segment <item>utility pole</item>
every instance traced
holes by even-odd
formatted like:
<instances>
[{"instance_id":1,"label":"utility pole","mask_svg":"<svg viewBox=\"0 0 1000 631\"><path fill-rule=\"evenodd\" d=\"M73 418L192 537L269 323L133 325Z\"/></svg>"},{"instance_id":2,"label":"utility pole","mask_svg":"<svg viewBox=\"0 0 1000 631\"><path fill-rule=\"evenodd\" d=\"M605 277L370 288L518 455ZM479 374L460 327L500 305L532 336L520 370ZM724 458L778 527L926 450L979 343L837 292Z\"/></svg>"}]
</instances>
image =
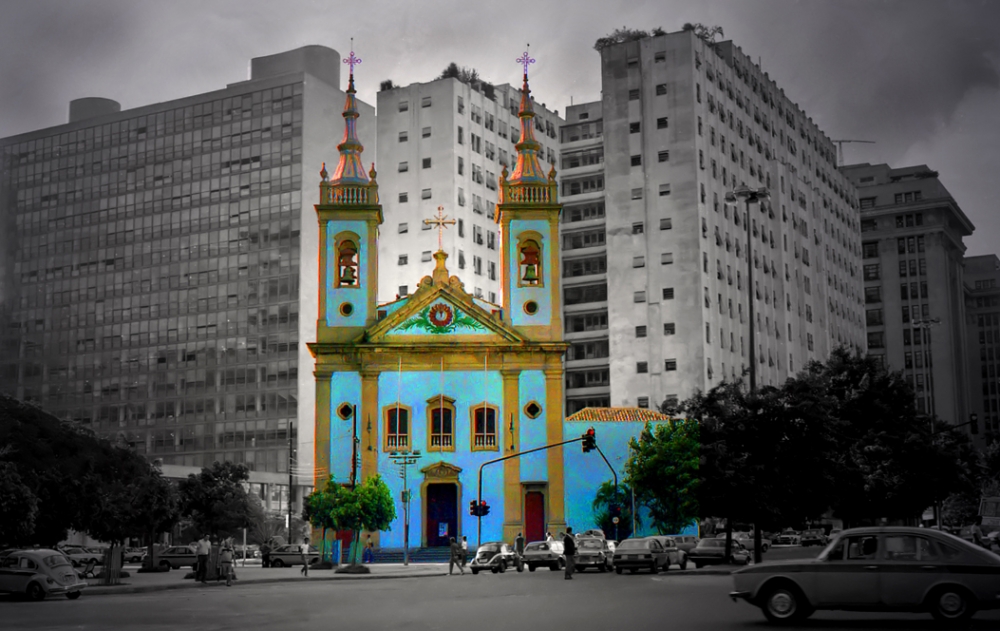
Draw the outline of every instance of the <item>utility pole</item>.
<instances>
[{"instance_id":1,"label":"utility pole","mask_svg":"<svg viewBox=\"0 0 1000 631\"><path fill-rule=\"evenodd\" d=\"M408 485L408 479L407 474L409 465L415 464L422 456L419 450L415 450L411 453L405 453L391 452L389 456L394 463L400 466L401 470L400 475L403 480L403 488L401 496L401 500L403 505L404 519L404 566L409 564L409 513L411 494Z\"/></svg>"},{"instance_id":2,"label":"utility pole","mask_svg":"<svg viewBox=\"0 0 1000 631\"><path fill-rule=\"evenodd\" d=\"M360 440L357 435L357 422L356 405L351 405L352 423L352 452L351 475L350 482L353 489L356 485L357 473L358 445Z\"/></svg>"},{"instance_id":3,"label":"utility pole","mask_svg":"<svg viewBox=\"0 0 1000 631\"><path fill-rule=\"evenodd\" d=\"M288 495L287 499L288 503L288 529L289 543L292 543L292 502L294 493L293 490L293 476L295 459L294 456L294 443L293 432L294 426L292 421L288 422L288 439L289 443L288 447L289 453L289 474Z\"/></svg>"}]
</instances>

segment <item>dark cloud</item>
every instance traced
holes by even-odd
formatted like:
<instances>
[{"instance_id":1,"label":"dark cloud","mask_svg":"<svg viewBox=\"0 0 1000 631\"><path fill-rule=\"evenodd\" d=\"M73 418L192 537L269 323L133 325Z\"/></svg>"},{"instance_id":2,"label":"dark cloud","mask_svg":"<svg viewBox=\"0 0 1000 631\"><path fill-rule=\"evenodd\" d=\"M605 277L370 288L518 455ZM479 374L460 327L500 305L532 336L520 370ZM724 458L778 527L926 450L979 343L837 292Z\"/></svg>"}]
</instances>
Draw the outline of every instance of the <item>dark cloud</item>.
<instances>
[{"instance_id":1,"label":"dark cloud","mask_svg":"<svg viewBox=\"0 0 1000 631\"><path fill-rule=\"evenodd\" d=\"M328 45L347 55L351 36L364 63L358 73L359 96L374 104L379 81L390 78L399 84L432 80L450 61L478 69L483 77L496 83L520 81L515 59L529 42L537 64L532 68L533 90L539 100L555 108L600 98L599 55L592 49L593 41L619 27L679 29L686 21L716 25L762 66L831 138L871 139L876 145L846 145L847 161L885 162L897 166L922 162L934 167L978 229L970 251L988 253L1000 239L1000 221L992 217L995 196L990 185L1000 162L1000 2L949 0L704 0L700 2L604 0L471 3L466 0L374 0L353 4L304 0L278 3L271 0L90 0L86 2L0 0L0 137L66 122L69 101L83 96L105 96L129 108L220 88L245 78L249 59L309 44Z\"/></svg>"}]
</instances>

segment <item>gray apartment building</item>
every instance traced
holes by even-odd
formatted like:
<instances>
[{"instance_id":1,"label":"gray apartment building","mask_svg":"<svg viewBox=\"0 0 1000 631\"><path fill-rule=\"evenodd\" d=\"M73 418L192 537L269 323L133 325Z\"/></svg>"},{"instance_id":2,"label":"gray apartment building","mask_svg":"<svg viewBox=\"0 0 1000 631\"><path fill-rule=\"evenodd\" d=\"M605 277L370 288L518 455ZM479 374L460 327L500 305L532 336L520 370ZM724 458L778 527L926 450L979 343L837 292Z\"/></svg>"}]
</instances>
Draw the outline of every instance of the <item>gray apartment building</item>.
<instances>
[{"instance_id":1,"label":"gray apartment building","mask_svg":"<svg viewBox=\"0 0 1000 631\"><path fill-rule=\"evenodd\" d=\"M993 254L988 255L965 257L964 262L965 315L966 319L967 341L966 352L969 363L967 386L968 392L968 413L976 415L974 423L970 424L970 431L975 436L983 437L987 433L1000 434L1000 395L997 390L1000 379L1000 258Z\"/></svg>"},{"instance_id":2,"label":"gray apartment building","mask_svg":"<svg viewBox=\"0 0 1000 631\"><path fill-rule=\"evenodd\" d=\"M881 359L888 369L901 370L914 388L918 412L934 414L951 423L964 423L970 412L968 386L970 376L966 342L966 293L963 264L965 249L963 238L971 235L975 228L938 178L938 173L923 165L895 169L885 165L858 164L841 167L841 171L856 185L861 211L863 274L868 348L870 354Z\"/></svg>"},{"instance_id":3,"label":"gray apartment building","mask_svg":"<svg viewBox=\"0 0 1000 631\"><path fill-rule=\"evenodd\" d=\"M567 355L567 413L589 405L654 406L740 376L748 366L749 300L754 299L758 384L776 384L839 346L863 350L866 344L862 298L859 208L854 186L837 170L835 145L767 74L732 42L707 42L687 30L612 45L601 50L602 100L570 107L561 134L562 227L566 334L572 346ZM725 195L741 185L770 190L769 200L751 206L749 219L743 200L728 204ZM753 288L747 281L748 260L753 263Z\"/></svg>"},{"instance_id":4,"label":"gray apartment building","mask_svg":"<svg viewBox=\"0 0 1000 631\"><path fill-rule=\"evenodd\" d=\"M250 78L216 91L126 110L107 98L72 101L68 123L1 139L0 214L4 219L2 384L8 391L163 463L165 473L178 477L220 460L247 464L254 490L275 511L287 508L290 466L311 471L293 482L295 499L311 484L314 403L313 360L304 343L316 338L318 229L313 210L322 162L337 160L345 94L340 87L341 56L330 48L311 46L252 60ZM374 108L361 103L360 137L375 139Z\"/></svg>"}]
</instances>

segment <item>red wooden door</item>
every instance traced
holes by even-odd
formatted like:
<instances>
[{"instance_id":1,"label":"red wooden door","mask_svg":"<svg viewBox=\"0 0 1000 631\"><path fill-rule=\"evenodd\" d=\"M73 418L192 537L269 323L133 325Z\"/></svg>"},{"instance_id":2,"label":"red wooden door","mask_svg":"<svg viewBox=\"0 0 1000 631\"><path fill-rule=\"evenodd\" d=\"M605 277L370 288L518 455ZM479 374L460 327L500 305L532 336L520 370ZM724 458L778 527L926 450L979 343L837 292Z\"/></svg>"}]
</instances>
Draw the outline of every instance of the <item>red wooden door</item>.
<instances>
[{"instance_id":1,"label":"red wooden door","mask_svg":"<svg viewBox=\"0 0 1000 631\"><path fill-rule=\"evenodd\" d=\"M525 536L526 542L532 542L544 540L545 534L544 496L542 492L532 491L526 494L525 499Z\"/></svg>"}]
</instances>

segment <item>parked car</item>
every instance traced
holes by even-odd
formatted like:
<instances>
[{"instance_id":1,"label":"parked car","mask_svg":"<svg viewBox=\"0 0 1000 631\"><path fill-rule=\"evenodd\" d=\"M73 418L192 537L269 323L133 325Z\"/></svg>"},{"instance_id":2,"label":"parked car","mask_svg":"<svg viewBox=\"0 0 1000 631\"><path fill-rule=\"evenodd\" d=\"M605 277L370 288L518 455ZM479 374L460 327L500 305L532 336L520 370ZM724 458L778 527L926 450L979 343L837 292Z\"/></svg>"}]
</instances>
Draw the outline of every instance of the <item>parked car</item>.
<instances>
[{"instance_id":1,"label":"parked car","mask_svg":"<svg viewBox=\"0 0 1000 631\"><path fill-rule=\"evenodd\" d=\"M532 572L539 567L548 567L554 571L565 568L564 548L563 543L554 541L550 542L540 541L527 544L522 558L525 565Z\"/></svg>"},{"instance_id":2,"label":"parked car","mask_svg":"<svg viewBox=\"0 0 1000 631\"><path fill-rule=\"evenodd\" d=\"M155 558L158 566L167 569L178 569L188 566L196 570L198 560L196 550L188 546L170 546L165 548L157 550ZM140 561L145 565L145 553Z\"/></svg>"},{"instance_id":3,"label":"parked car","mask_svg":"<svg viewBox=\"0 0 1000 631\"><path fill-rule=\"evenodd\" d=\"M667 551L658 540L651 538L633 538L622 541L616 548L613 559L616 573L621 574L624 569L628 569L633 574L640 569L648 569L654 573L665 567L669 567L669 559Z\"/></svg>"},{"instance_id":4,"label":"parked car","mask_svg":"<svg viewBox=\"0 0 1000 631\"><path fill-rule=\"evenodd\" d=\"M0 561L0 592L23 594L34 600L42 600L48 595L64 594L71 600L79 598L87 584L85 579L79 576L68 557L59 551L48 549L15 550Z\"/></svg>"},{"instance_id":5,"label":"parked car","mask_svg":"<svg viewBox=\"0 0 1000 631\"><path fill-rule=\"evenodd\" d=\"M800 534L793 532L784 532L777 536L773 541L773 545L790 546L799 546L801 541Z\"/></svg>"},{"instance_id":6,"label":"parked car","mask_svg":"<svg viewBox=\"0 0 1000 631\"><path fill-rule=\"evenodd\" d=\"M70 561L74 567L80 567L85 565L92 560L97 564L103 564L103 553L104 552L80 546L64 546L57 549L58 551L65 555Z\"/></svg>"},{"instance_id":7,"label":"parked car","mask_svg":"<svg viewBox=\"0 0 1000 631\"><path fill-rule=\"evenodd\" d=\"M702 539L690 553L688 559L694 563L696 568L700 568L705 565L730 563L746 565L750 563L751 555L749 551L736 540L732 541L730 558L725 558L725 539Z\"/></svg>"},{"instance_id":8,"label":"parked car","mask_svg":"<svg viewBox=\"0 0 1000 631\"><path fill-rule=\"evenodd\" d=\"M613 552L604 538L592 537L578 537L575 559L575 569L581 571L594 566L601 572L606 572L613 569Z\"/></svg>"},{"instance_id":9,"label":"parked car","mask_svg":"<svg viewBox=\"0 0 1000 631\"><path fill-rule=\"evenodd\" d=\"M303 565L302 556L298 549L301 544L286 544L271 551L270 556L270 566L278 568L286 566ZM319 550L310 545L307 558L307 562L311 565L319 562Z\"/></svg>"},{"instance_id":10,"label":"parked car","mask_svg":"<svg viewBox=\"0 0 1000 631\"><path fill-rule=\"evenodd\" d=\"M481 571L489 570L493 573L503 573L509 568L515 568L519 571L523 571L524 566L521 560L510 546L503 542L488 542L479 546L470 565L473 574L477 574Z\"/></svg>"},{"instance_id":11,"label":"parked car","mask_svg":"<svg viewBox=\"0 0 1000 631\"><path fill-rule=\"evenodd\" d=\"M650 539L655 539L662 545L666 552L668 557L667 563L663 566L663 570L667 571L670 565L678 565L682 570L687 569L688 561L688 557L687 553L679 548L674 538L669 536L651 536Z\"/></svg>"},{"instance_id":12,"label":"parked car","mask_svg":"<svg viewBox=\"0 0 1000 631\"><path fill-rule=\"evenodd\" d=\"M822 530L818 529L808 529L801 532L800 545L804 547L814 545L818 545L822 546L826 544L827 540Z\"/></svg>"},{"instance_id":13,"label":"parked car","mask_svg":"<svg viewBox=\"0 0 1000 631\"><path fill-rule=\"evenodd\" d=\"M678 548L688 554L697 544L700 539L696 536L678 535L672 535L670 536L676 543Z\"/></svg>"},{"instance_id":14,"label":"parked car","mask_svg":"<svg viewBox=\"0 0 1000 631\"><path fill-rule=\"evenodd\" d=\"M734 591L729 595L735 600L741 598L761 608L767 620L778 623L789 623L806 618L818 609L929 612L938 620L954 625L966 622L979 610L1000 609L1000 557L950 534L924 528L900 527L873 527L845 530L816 559L764 564L734 572Z\"/></svg>"},{"instance_id":15,"label":"parked car","mask_svg":"<svg viewBox=\"0 0 1000 631\"><path fill-rule=\"evenodd\" d=\"M123 562L132 563L139 563L146 552L146 548L133 547L135 548L125 548L123 552Z\"/></svg>"}]
</instances>

